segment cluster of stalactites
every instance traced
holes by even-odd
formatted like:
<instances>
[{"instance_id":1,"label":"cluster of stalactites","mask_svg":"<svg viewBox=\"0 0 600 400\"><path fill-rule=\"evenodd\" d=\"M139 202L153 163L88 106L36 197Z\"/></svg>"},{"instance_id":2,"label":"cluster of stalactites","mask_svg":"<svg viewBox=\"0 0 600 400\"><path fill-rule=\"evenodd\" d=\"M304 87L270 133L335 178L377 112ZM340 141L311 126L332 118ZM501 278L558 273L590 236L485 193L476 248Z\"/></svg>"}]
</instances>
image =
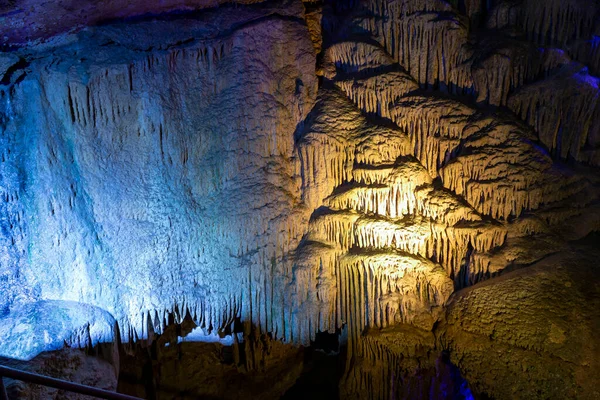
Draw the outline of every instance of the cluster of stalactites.
<instances>
[{"instance_id":1,"label":"cluster of stalactites","mask_svg":"<svg viewBox=\"0 0 600 400\"><path fill-rule=\"evenodd\" d=\"M314 124L302 141L299 150L307 182L305 190L316 192L326 178L331 195L319 191L321 206L313 214L305 240L299 249L293 269L296 287L319 287L314 297L296 298L298 314L305 317L307 328L333 326L335 319L323 323L322 315L335 309L344 322L349 318L356 318L349 325L381 327L403 322L425 327L436 319L436 311L454 289L450 276L457 276L465 263L482 270L469 270L466 275L481 276L489 272L485 263L476 263L466 259L478 252L485 253L503 245L506 234L504 226L484 221L478 213L445 190L435 188L430 174L416 159L397 154L394 160L389 153L378 154L378 147L370 147L373 156L358 160L359 149L369 135L381 137L381 131L363 130L361 134L340 134L340 130L327 128L327 123L337 124L330 120ZM324 167L344 164L346 169L344 173L310 174L314 167L310 155L322 151L320 164ZM366 308L348 303L350 298L358 302L367 302L371 305ZM340 151L319 149L331 143L340 146ZM343 162L333 160L344 148ZM321 101L327 103L334 100L324 95ZM354 293L360 287L366 292ZM401 129L396 135L403 137Z\"/></svg>"},{"instance_id":2,"label":"cluster of stalactites","mask_svg":"<svg viewBox=\"0 0 600 400\"><path fill-rule=\"evenodd\" d=\"M524 0L523 4L522 17L523 28L527 32L529 39L537 43L545 45L556 45L563 46L567 44L572 40L583 39L587 39L591 36L598 13L598 5L596 1L582 0L550 0L540 3L534 0Z\"/></svg>"},{"instance_id":3,"label":"cluster of stalactites","mask_svg":"<svg viewBox=\"0 0 600 400\"><path fill-rule=\"evenodd\" d=\"M512 93L516 90L536 80L541 76L546 76L561 66L570 62L570 58L562 51L558 49L550 49L538 48L528 43L522 42L491 42L481 42L479 51L485 55L484 59L464 64L460 69L472 75L473 85L473 90L477 94L476 101L480 103L485 103L498 106L506 106ZM494 48L492 55L488 54L488 47Z\"/></svg>"},{"instance_id":4,"label":"cluster of stalactites","mask_svg":"<svg viewBox=\"0 0 600 400\"><path fill-rule=\"evenodd\" d=\"M323 66L323 73L326 78L333 79L340 72L346 75L360 75L368 72L372 72L387 66L388 67L392 65L394 61L384 50L379 47L372 44L361 42L341 42L330 46L325 51L322 62Z\"/></svg>"},{"instance_id":5,"label":"cluster of stalactites","mask_svg":"<svg viewBox=\"0 0 600 400\"><path fill-rule=\"evenodd\" d=\"M349 211L331 211L320 215L311 222L311 237L320 240L335 244L345 251L355 248L372 249L396 249L430 259L441 264L450 276L456 276L463 261L471 248L478 253L487 253L503 245L506 235L506 229L501 225L480 221L468 223L459 223L454 226L450 226L419 215L395 219L361 214ZM477 266L473 265L469 272L473 274L487 273L487 265Z\"/></svg>"},{"instance_id":6,"label":"cluster of stalactites","mask_svg":"<svg viewBox=\"0 0 600 400\"><path fill-rule=\"evenodd\" d=\"M291 311L289 318L289 340L305 344L309 344L314 339L317 332L334 332L338 329L341 329L344 324L340 301L341 301L339 289L341 285L340 278L339 259L342 253L340 249L326 242L315 240L310 233L307 240L301 244L293 261L293 279L288 288L290 295L288 301Z\"/></svg>"},{"instance_id":7,"label":"cluster of stalactites","mask_svg":"<svg viewBox=\"0 0 600 400\"><path fill-rule=\"evenodd\" d=\"M462 73L458 67L468 58L468 52L461 49L466 42L468 32L465 23L457 16L447 11L421 12L405 12L402 7L406 4L398 1L382 5L380 1L375 0L370 3L373 12L377 13L377 10L389 8L386 12L386 18L373 18L365 19L362 23L362 27L371 33L393 58L397 62L422 86L433 86L442 83L460 88L472 88L472 78L467 74ZM440 19L440 13L445 16Z\"/></svg>"},{"instance_id":8,"label":"cluster of stalactites","mask_svg":"<svg viewBox=\"0 0 600 400\"><path fill-rule=\"evenodd\" d=\"M473 138L465 144L464 151L441 170L440 175L445 186L464 198L478 211L493 218L506 220L512 217L519 216L526 210L535 210L543 205L558 202L581 190L586 185L579 177L571 175L554 166L550 158L533 143L519 127L511 124L492 124L482 134ZM507 150L499 153L496 146L503 146Z\"/></svg>"},{"instance_id":9,"label":"cluster of stalactites","mask_svg":"<svg viewBox=\"0 0 600 400\"><path fill-rule=\"evenodd\" d=\"M595 165L600 164L600 152L596 149L600 141L600 128L598 122L600 118L600 79L589 75L587 69L580 65L573 63L563 67L560 72L542 82L529 85L516 92L509 100L508 106L539 133L540 140L558 156L564 159L572 157L579 161Z\"/></svg>"},{"instance_id":10,"label":"cluster of stalactites","mask_svg":"<svg viewBox=\"0 0 600 400\"><path fill-rule=\"evenodd\" d=\"M284 256L296 249L310 217L300 203L293 153L293 130L305 117L317 91L313 55L302 22L276 18L263 27L244 27L255 32L229 33L217 38L156 47L162 49L137 53L111 41L104 45L100 62L84 48L79 56L44 53L23 83L11 91L18 97L20 125L3 134L4 92L0 93L0 153L27 153L14 164L22 169L27 164L28 176L10 178L29 191L27 199L19 198L19 192L8 193L0 210L0 226L7 203L25 204L36 229L25 241L31 247L23 255L31 258L49 255L47 260L27 260L26 269L0 267L0 272L21 272L20 282L39 282L35 295L44 298L59 298L94 304L110 311L119 321L121 340L133 342L160 332L173 321L179 323L187 316L209 332L231 328L236 320L247 322L261 332L272 332L274 337L288 339L294 334L289 312L283 311L285 304L283 289L289 282ZM283 56L266 67L243 41L255 35L275 35L276 41L256 40L258 46ZM0 166L0 194L4 195L7 163ZM273 30L283 24L289 36ZM78 64L67 74L63 64ZM2 142L13 135L23 142ZM245 107L236 107L236 99L244 98ZM236 73L242 59L246 73ZM292 34L297 34L298 42L289 46ZM299 84L298 93L286 88ZM25 223L12 228L13 236ZM7 210L12 217L22 213ZM2 298L0 312L6 311Z\"/></svg>"},{"instance_id":11,"label":"cluster of stalactites","mask_svg":"<svg viewBox=\"0 0 600 400\"><path fill-rule=\"evenodd\" d=\"M444 186L462 196L478 211L494 218L506 219L512 216L518 216L524 211L538 208L544 203L559 201L574 192L555 191L558 180L548 178L548 173L562 179L569 179L553 168L551 158L533 142L533 136L518 124L504 122L478 114L471 108L457 101L427 96L397 96L396 102L383 108L384 99L379 92L364 90L379 100L366 103L365 112L379 113L384 110L389 118L409 135L412 152L433 177L441 176ZM372 187L371 205L369 211L377 212L373 207L390 207L380 198L387 189ZM500 144L508 150L499 154L494 148ZM407 214L391 212L392 216ZM350 95L359 104L358 97ZM366 191L354 187L354 191ZM346 200L356 202L359 198ZM538 155L531 159L531 154ZM477 151L464 151L470 149Z\"/></svg>"},{"instance_id":12,"label":"cluster of stalactites","mask_svg":"<svg viewBox=\"0 0 600 400\"><path fill-rule=\"evenodd\" d=\"M353 247L387 249L394 248L441 262L451 276L455 275L469 248L484 253L503 245L506 232L503 226L484 221L475 211L458 200L450 193L433 187L431 178L423 167L414 161L403 161L396 165L384 165L375 167L357 166L353 174L355 183L347 185L345 189L330 196L326 203L331 211L319 213L311 222L311 231L318 237L336 244L345 250Z\"/></svg>"},{"instance_id":13,"label":"cluster of stalactites","mask_svg":"<svg viewBox=\"0 0 600 400\"><path fill-rule=\"evenodd\" d=\"M132 107L129 94L143 90L143 77L149 74L166 71L173 73L182 68L207 71L216 68L218 62L232 51L233 43L230 39L210 45L188 49L174 49L165 54L151 54L140 60L117 68L113 66L94 72L87 84L73 81L67 86L68 94L64 96L65 108L69 109L72 121L84 128L90 128L99 129L112 127L128 113L135 111ZM111 91L94 90L101 85L110 85ZM219 82L215 82L212 95L220 91Z\"/></svg>"},{"instance_id":14,"label":"cluster of stalactites","mask_svg":"<svg viewBox=\"0 0 600 400\"><path fill-rule=\"evenodd\" d=\"M336 81L336 85L362 110L368 113L374 113L389 119L393 118L390 112L390 107L407 94L418 89L418 86L410 76L403 72L397 71L384 74L372 76L361 79L340 80Z\"/></svg>"},{"instance_id":15,"label":"cluster of stalactites","mask_svg":"<svg viewBox=\"0 0 600 400\"><path fill-rule=\"evenodd\" d=\"M396 351L385 341L380 341L377 333L364 335L360 335L361 332L356 332L355 336L348 335L355 339L349 339L347 350L347 359L346 372L342 378L342 383L340 387L342 398L370 399L387 398L407 398L402 395L403 387L407 393L419 393L414 388L404 385L402 372L406 369L406 365L412 365L409 360L407 364L407 357L419 357L424 348L428 348L427 343L415 343L408 341L399 346L400 351ZM413 370L407 370L406 375L414 374ZM399 340L405 339L404 335L398 335Z\"/></svg>"},{"instance_id":16,"label":"cluster of stalactites","mask_svg":"<svg viewBox=\"0 0 600 400\"><path fill-rule=\"evenodd\" d=\"M387 176L383 180L381 176L385 169L379 168L368 169L364 167L358 167L357 177L374 183L367 184L360 181L348 184L330 196L326 201L327 205L335 209L351 209L366 214L374 214L385 217L396 218L408 215L420 214L438 220L447 225L453 225L462 220L481 220L476 212L461 202L447 191L435 189L430 176L422 166L415 161L401 162L395 166L390 168ZM365 178L367 171L374 174L369 178Z\"/></svg>"},{"instance_id":17,"label":"cluster of stalactites","mask_svg":"<svg viewBox=\"0 0 600 400\"><path fill-rule=\"evenodd\" d=\"M137 307L139 311L119 321L120 336L123 342L134 342L151 339L154 335L163 333L165 328L174 323L180 324L187 318L191 319L195 324L210 333L219 333L233 331L238 321L242 321L251 326L255 335L270 333L274 338L296 343L307 343L314 338L315 330L311 332L304 326L301 318L295 319L292 310L285 306L292 305L283 290L289 282L282 276L289 276L290 265L279 253L266 249L257 253L244 270L244 275L232 278L236 285L230 287L231 293L227 294L222 291L212 293L207 287L211 284L209 275L201 278L199 274L192 278L198 284L190 294L178 293L172 297L172 306L164 308L149 304ZM321 324L325 331L341 324ZM322 315L335 318L335 312Z\"/></svg>"},{"instance_id":18,"label":"cluster of stalactites","mask_svg":"<svg viewBox=\"0 0 600 400\"><path fill-rule=\"evenodd\" d=\"M340 265L343 287L340 288L343 310L355 307L354 312L345 313L354 320L348 323L357 327L376 327L381 328L400 323L409 323L429 330L441 312L441 307L455 289L444 270L438 265L426 259L417 256L389 251L357 255L349 254L340 259Z\"/></svg>"},{"instance_id":19,"label":"cluster of stalactites","mask_svg":"<svg viewBox=\"0 0 600 400\"><path fill-rule=\"evenodd\" d=\"M596 3L582 0L549 1L540 6L538 2L526 0L519 4L498 4L491 9L488 24L491 29L501 28L521 29L527 32L530 41L519 41L509 35L501 38L484 37L473 44L468 42L468 25L447 2L429 2L397 0L390 1L371 0L365 4L370 16L361 18L358 24L365 30L423 87L437 87L450 93L473 96L479 102L509 107L535 128L544 144L562 158L571 158L594 165L600 164L600 153L596 150L600 135L595 127L600 117L596 103L598 87L590 82L594 78L575 72L553 90L548 90L546 80L539 81L540 77L564 80L557 71L572 62L569 55L581 62L589 63L591 70L597 73L600 58L599 41L592 35L599 10ZM390 106L404 90L400 81L389 88L372 90L368 87L372 82L385 83L387 73L376 77L365 77L360 81L338 83L362 109L390 118ZM465 2L466 12L471 16L469 8L482 9L485 5ZM573 87L584 88L585 96L581 97L573 95ZM560 45L565 49L540 48L535 44Z\"/></svg>"},{"instance_id":20,"label":"cluster of stalactites","mask_svg":"<svg viewBox=\"0 0 600 400\"><path fill-rule=\"evenodd\" d=\"M476 112L458 102L450 102L424 97L408 97L397 103L391 112L391 119L411 136L415 157L420 160L432 176L437 177L442 166L455 155L461 144L466 138L476 132L477 126L473 126L470 122L471 116Z\"/></svg>"},{"instance_id":21,"label":"cluster of stalactites","mask_svg":"<svg viewBox=\"0 0 600 400\"><path fill-rule=\"evenodd\" d=\"M324 199L332 193L335 188L353 179L354 164L370 164L393 163L397 158L411 153L409 137L400 130L375 126L369 123L354 105L337 92L323 90L313 112L318 115L301 138L296 149L302 183L302 197L309 209L317 209Z\"/></svg>"}]
</instances>

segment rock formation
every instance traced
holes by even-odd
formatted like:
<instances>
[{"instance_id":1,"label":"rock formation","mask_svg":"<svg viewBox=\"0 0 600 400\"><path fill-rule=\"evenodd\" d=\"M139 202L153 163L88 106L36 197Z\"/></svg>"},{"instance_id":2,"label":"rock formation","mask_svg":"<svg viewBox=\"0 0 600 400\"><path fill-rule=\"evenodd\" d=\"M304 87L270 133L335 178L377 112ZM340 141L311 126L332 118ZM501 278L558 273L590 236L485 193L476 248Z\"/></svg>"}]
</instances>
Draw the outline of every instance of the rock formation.
<instances>
[{"instance_id":1,"label":"rock formation","mask_svg":"<svg viewBox=\"0 0 600 400\"><path fill-rule=\"evenodd\" d=\"M289 0L221 5L200 1L131 2L129 8L117 9L115 1L98 4L53 0L39 9L58 10L65 18L42 19L35 0L15 0L0 9L0 44L0 325L0 356L26 360L57 350L62 358L85 357L66 346L93 349L115 341L121 358L119 390L144 396L291 398L306 375L306 361L327 335L335 337L343 371L337 384L341 398L597 398L598 273L593 262L600 226L600 92L598 44L600 5L597 1L465 1L375 0L316 2ZM97 361L119 367L113 356Z\"/></svg>"},{"instance_id":2,"label":"rock formation","mask_svg":"<svg viewBox=\"0 0 600 400\"><path fill-rule=\"evenodd\" d=\"M594 356L598 351L598 342L594 335L598 328L598 288L587 284L596 274L594 260L566 251L544 259L527 268L512 272L489 282L463 290L452 301L440 332L440 339L451 353L473 389L480 393L494 393L496 398L569 398L592 399L600 395L597 375L598 359Z\"/></svg>"}]
</instances>

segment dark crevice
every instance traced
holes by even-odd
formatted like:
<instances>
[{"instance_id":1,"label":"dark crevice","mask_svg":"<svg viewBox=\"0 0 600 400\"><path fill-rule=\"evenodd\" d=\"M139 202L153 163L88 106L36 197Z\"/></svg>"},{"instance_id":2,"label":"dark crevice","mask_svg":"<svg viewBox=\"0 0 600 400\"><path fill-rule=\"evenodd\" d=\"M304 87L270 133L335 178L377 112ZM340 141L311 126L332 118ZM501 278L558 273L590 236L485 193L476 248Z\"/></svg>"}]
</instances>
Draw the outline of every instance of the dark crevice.
<instances>
[{"instance_id":1,"label":"dark crevice","mask_svg":"<svg viewBox=\"0 0 600 400\"><path fill-rule=\"evenodd\" d=\"M26 59L20 57L19 61L8 68L0 81L0 85L8 86L12 83L12 79L18 72L26 69L30 64ZM23 81L22 80L25 74L23 73L17 77L17 80Z\"/></svg>"}]
</instances>

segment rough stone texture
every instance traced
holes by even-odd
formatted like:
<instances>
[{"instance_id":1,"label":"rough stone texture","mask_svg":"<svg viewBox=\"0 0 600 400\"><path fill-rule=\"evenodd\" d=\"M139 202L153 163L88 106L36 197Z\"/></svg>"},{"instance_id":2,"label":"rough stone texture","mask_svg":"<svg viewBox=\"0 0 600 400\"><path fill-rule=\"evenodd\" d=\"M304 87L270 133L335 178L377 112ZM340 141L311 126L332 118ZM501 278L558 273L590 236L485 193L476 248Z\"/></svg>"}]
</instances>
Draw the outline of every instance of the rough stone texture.
<instances>
[{"instance_id":1,"label":"rough stone texture","mask_svg":"<svg viewBox=\"0 0 600 400\"><path fill-rule=\"evenodd\" d=\"M123 340L147 337L149 327L159 332L165 323L165 312L188 309L201 324L217 329L241 317L271 332L285 333L282 312L264 312L281 306L284 293L267 288L284 284L287 277L281 258L298 244L308 215L301 205L293 156L295 127L310 110L316 93L315 56L302 16L302 4L296 3L284 17L266 5L235 14L215 11L197 19L142 21L83 31L76 40L56 48L33 50L35 62L24 70L26 76L12 87L2 89L2 197L2 238L9 252L2 267L2 310L12 309L19 302L43 299L79 301L103 308L119 321ZM298 16L288 16L295 8Z\"/></svg>"},{"instance_id":2,"label":"rough stone texture","mask_svg":"<svg viewBox=\"0 0 600 400\"><path fill-rule=\"evenodd\" d=\"M179 357L199 366L212 364L229 345L177 343L169 340L169 330L188 320L207 334L198 340L233 334L233 363L216 366L206 377L237 376L251 388L251 397L282 394L299 373L298 352L273 340L309 346L327 333L339 335L346 363L339 393L350 398L406 398L430 395L470 398L460 383L431 383L432 375L454 375L449 363L435 364L439 354L446 350L478 394L506 398L593 398L597 364L597 273L583 261L589 249L570 250L572 243L600 229L600 117L596 71L597 1L476 1L367 0L304 5L297 1L264 3L118 20L23 45L18 39L0 59L0 312L9 331L23 309L48 300L77 302L100 308L117 321L128 352L141 345L145 370L133 370L134 380L151 379L144 394L157 393L170 383L201 395L228 396L222 383L199 382L175 360ZM269 375L282 384L259 394ZM64 325L79 330L85 311ZM181 5L164 2L165 11Z\"/></svg>"},{"instance_id":3,"label":"rough stone texture","mask_svg":"<svg viewBox=\"0 0 600 400\"><path fill-rule=\"evenodd\" d=\"M131 395L135 395L144 398L169 399L238 399L242 398L271 399L278 399L295 383L303 369L303 349L275 341L269 341L268 347L265 351L260 364L251 370L245 370L237 364L234 354L237 350L234 346L227 346L217 343L188 342L174 343L165 347L165 343L158 342L153 348L151 357L145 351L138 351L136 356L125 356L123 360L119 390Z\"/></svg>"},{"instance_id":4,"label":"rough stone texture","mask_svg":"<svg viewBox=\"0 0 600 400\"><path fill-rule=\"evenodd\" d=\"M425 399L456 399L473 398L466 383L454 365L450 364L445 354L440 354L436 349L434 336L431 332L420 330L411 326L401 324L381 330L369 331L359 341L349 343L352 353L348 355L346 372L340 385L340 397L349 399L356 398Z\"/></svg>"},{"instance_id":5,"label":"rough stone texture","mask_svg":"<svg viewBox=\"0 0 600 400\"><path fill-rule=\"evenodd\" d=\"M65 346L77 348L93 347L101 343L112 343L116 336L116 322L110 313L102 309L88 305L69 301L38 301L38 302L26 304L14 309L0 321L0 336L2 340L0 344L0 357L9 357L28 361L44 351L60 350Z\"/></svg>"},{"instance_id":6,"label":"rough stone texture","mask_svg":"<svg viewBox=\"0 0 600 400\"><path fill-rule=\"evenodd\" d=\"M459 11L443 1L433 2L398 0L387 2L374 0L362 3L364 8L360 13L359 26L370 33L403 68L423 87L438 87L451 93L473 96L478 101L496 105L507 105L537 130L543 143L564 158L572 157L580 161L595 165L599 164L596 126L600 117L596 109L597 78L588 75L587 70L567 73L557 67L570 62L568 53L584 62L591 62L594 72L598 53L594 31L594 17L600 10L596 1L571 0L567 2L549 1L540 6L537 1L501 2L491 11L489 28L504 28L491 34L481 33L469 38L469 26ZM536 81L537 91L531 90L523 98L509 99L510 95L526 84ZM582 86L591 85L592 89L584 89L594 94L581 97L576 95ZM537 47L536 45L561 45L562 49ZM466 2L466 12L472 18L470 2ZM523 101L532 102L531 106L522 107ZM516 35L511 27L525 33ZM570 82L553 83L567 78ZM553 74L552 79L539 80ZM578 40L587 39L582 46ZM563 94L557 95L557 86ZM539 110L531 109L540 104Z\"/></svg>"},{"instance_id":7,"label":"rough stone texture","mask_svg":"<svg viewBox=\"0 0 600 400\"><path fill-rule=\"evenodd\" d=\"M2 77L2 81L5 82L8 78L6 75L9 69L14 65L18 63L19 59L18 57L12 54L8 53L0 53L0 76Z\"/></svg>"},{"instance_id":8,"label":"rough stone texture","mask_svg":"<svg viewBox=\"0 0 600 400\"><path fill-rule=\"evenodd\" d=\"M118 0L99 1L91 0L53 0L41 2L37 0L4 0L0 5L0 45L27 45L47 39L54 35L66 32L75 32L87 26L105 22L116 19L177 11L191 11L214 7L231 1L215 0L129 0L125 3ZM247 4L260 2L260 0L239 0L234 3Z\"/></svg>"},{"instance_id":9,"label":"rough stone texture","mask_svg":"<svg viewBox=\"0 0 600 400\"><path fill-rule=\"evenodd\" d=\"M599 397L598 361L599 343L596 336L600 325L600 293L597 281L597 258L587 257L578 252L565 252L547 258L529 267L457 292L450 301L444 324L439 330L440 340L451 352L451 358L459 367L473 390L497 398L529 399L536 398L565 398L594 399Z\"/></svg>"},{"instance_id":10,"label":"rough stone texture","mask_svg":"<svg viewBox=\"0 0 600 400\"><path fill-rule=\"evenodd\" d=\"M600 126L597 122L600 118L600 105L598 93L600 89L600 79L589 75L587 68L579 64L572 63L562 67L557 73L545 80L525 86L513 94L508 101L508 106L524 120L540 132L540 140L549 148L553 149L556 154L565 159L570 156L578 160L594 165L600 165L600 154L597 150L600 145Z\"/></svg>"},{"instance_id":11,"label":"rough stone texture","mask_svg":"<svg viewBox=\"0 0 600 400\"><path fill-rule=\"evenodd\" d=\"M305 14L306 23L310 33L310 37L315 49L315 54L319 54L322 49L323 34L322 36L322 6L313 7L308 4L308 8Z\"/></svg>"},{"instance_id":12,"label":"rough stone texture","mask_svg":"<svg viewBox=\"0 0 600 400\"><path fill-rule=\"evenodd\" d=\"M108 361L105 357L88 355L84 351L77 349L64 349L58 351L42 353L28 362L0 358L0 363L6 366L39 374L112 391L117 391L118 362ZM12 399L26 399L35 400L39 399L90 400L96 398L74 393L5 378L8 396ZM109 357L112 352L108 352Z\"/></svg>"}]
</instances>

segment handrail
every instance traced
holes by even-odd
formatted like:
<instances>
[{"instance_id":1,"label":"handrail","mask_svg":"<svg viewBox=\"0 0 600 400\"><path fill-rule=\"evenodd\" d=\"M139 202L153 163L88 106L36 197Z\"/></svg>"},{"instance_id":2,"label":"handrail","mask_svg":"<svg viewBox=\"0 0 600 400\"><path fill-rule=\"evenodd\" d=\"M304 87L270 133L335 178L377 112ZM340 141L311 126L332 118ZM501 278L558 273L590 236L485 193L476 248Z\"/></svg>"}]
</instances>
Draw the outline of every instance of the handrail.
<instances>
[{"instance_id":1,"label":"handrail","mask_svg":"<svg viewBox=\"0 0 600 400\"><path fill-rule=\"evenodd\" d=\"M7 377L13 379L32 383L63 390L86 395L94 396L98 398L112 400L143 400L140 398L136 397L75 383L46 376L20 370L0 365L0 400L8 400L8 396L3 381L3 377Z\"/></svg>"}]
</instances>

